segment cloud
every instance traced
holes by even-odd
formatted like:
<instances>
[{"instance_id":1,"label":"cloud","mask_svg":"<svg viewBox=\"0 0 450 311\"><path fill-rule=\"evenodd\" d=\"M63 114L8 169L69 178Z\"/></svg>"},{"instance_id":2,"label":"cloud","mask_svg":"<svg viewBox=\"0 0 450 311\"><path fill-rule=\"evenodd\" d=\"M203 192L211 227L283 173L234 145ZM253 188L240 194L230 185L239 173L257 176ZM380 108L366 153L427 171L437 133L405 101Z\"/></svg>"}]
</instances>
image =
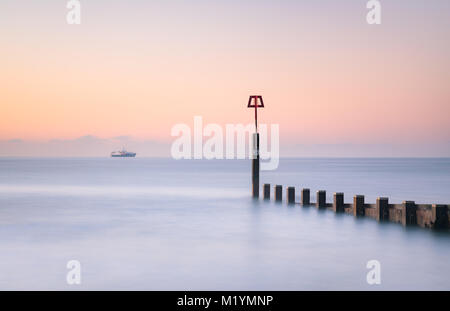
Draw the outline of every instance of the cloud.
<instances>
[{"instance_id":1,"label":"cloud","mask_svg":"<svg viewBox=\"0 0 450 311\"><path fill-rule=\"evenodd\" d=\"M21 143L24 141L20 139L12 139L7 141L10 143Z\"/></svg>"},{"instance_id":2,"label":"cloud","mask_svg":"<svg viewBox=\"0 0 450 311\"><path fill-rule=\"evenodd\" d=\"M55 139L47 141L30 141L15 139L0 141L0 156L67 157L109 157L111 152L124 148L129 151L136 152L138 157L170 157L171 142L165 142L153 140L141 140L128 136L118 136L110 138L101 138L91 135L87 135L72 139ZM450 157L450 142L446 143L382 144L357 144L347 143L325 144L304 144L297 142L286 142L280 146L280 157Z\"/></svg>"},{"instance_id":3,"label":"cloud","mask_svg":"<svg viewBox=\"0 0 450 311\"><path fill-rule=\"evenodd\" d=\"M117 137L113 137L112 139L122 141L130 141L132 138L129 136L115 136Z\"/></svg>"}]
</instances>

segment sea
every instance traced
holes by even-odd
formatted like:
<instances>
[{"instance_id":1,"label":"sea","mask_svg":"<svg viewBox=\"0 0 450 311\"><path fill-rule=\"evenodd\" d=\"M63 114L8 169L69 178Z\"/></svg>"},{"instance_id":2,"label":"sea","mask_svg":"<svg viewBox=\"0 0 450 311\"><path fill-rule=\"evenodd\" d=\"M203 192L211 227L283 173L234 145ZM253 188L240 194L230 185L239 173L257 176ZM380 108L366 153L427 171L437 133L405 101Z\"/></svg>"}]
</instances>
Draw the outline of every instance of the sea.
<instances>
[{"instance_id":1,"label":"sea","mask_svg":"<svg viewBox=\"0 0 450 311\"><path fill-rule=\"evenodd\" d=\"M249 160L180 160L138 157L134 158L0 158L0 290L364 290L450 290L450 233L392 223L379 223L369 218L358 218L309 207L251 199L251 164ZM450 158L282 158L277 170L261 172L261 184L295 186L298 202L301 188L310 188L313 202L316 190L326 190L329 203L334 192L345 192L345 202L350 203L355 194L365 195L366 202L374 204L377 197L389 197L391 204L413 199L417 203L433 203L450 204ZM68 280L74 271L73 261L77 262L78 283ZM377 283L372 281L376 272Z\"/></svg>"}]
</instances>

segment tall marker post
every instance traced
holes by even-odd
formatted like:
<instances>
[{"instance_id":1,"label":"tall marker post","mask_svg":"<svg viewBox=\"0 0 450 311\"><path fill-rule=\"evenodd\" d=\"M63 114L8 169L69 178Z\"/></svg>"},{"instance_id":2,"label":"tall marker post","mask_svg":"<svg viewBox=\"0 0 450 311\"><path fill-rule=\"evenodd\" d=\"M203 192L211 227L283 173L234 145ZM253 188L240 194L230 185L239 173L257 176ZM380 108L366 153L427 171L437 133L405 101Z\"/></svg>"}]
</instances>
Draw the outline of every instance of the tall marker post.
<instances>
[{"instance_id":1,"label":"tall marker post","mask_svg":"<svg viewBox=\"0 0 450 311\"><path fill-rule=\"evenodd\" d=\"M248 108L255 108L255 132L253 135L253 139L252 162L252 194L253 198L259 198L259 176L260 166L259 143L259 138L257 118L257 108L264 108L264 104L263 101L262 96L257 95L253 95L249 97Z\"/></svg>"}]
</instances>

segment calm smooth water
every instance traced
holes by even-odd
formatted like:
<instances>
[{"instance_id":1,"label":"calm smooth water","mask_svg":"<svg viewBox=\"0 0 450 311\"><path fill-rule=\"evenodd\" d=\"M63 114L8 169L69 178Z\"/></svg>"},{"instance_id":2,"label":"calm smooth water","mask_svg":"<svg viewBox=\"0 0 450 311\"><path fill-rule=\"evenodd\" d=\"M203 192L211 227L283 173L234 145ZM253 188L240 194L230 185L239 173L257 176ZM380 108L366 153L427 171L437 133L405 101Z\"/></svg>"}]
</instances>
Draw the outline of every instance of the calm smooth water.
<instances>
[{"instance_id":1,"label":"calm smooth water","mask_svg":"<svg viewBox=\"0 0 450 311\"><path fill-rule=\"evenodd\" d=\"M305 208L250 200L250 161L178 161L166 159L18 159L2 158L0 162L0 289L26 289L203 290L356 290L401 289L450 290L450 234L418 228L405 228L397 224L379 224L371 219L356 219L348 215L336 215L330 211L319 211L312 207ZM366 202L375 202L376 196L388 196L391 202L414 200L419 203L450 203L450 159L281 159L279 170L262 173L261 182L311 188L312 193L320 189L327 190L329 199L334 191L345 192L347 202L356 194L366 194ZM67 262L73 259L81 262L82 284L69 286L66 282ZM366 283L367 262L373 258L381 263L381 285L371 286Z\"/></svg>"}]
</instances>

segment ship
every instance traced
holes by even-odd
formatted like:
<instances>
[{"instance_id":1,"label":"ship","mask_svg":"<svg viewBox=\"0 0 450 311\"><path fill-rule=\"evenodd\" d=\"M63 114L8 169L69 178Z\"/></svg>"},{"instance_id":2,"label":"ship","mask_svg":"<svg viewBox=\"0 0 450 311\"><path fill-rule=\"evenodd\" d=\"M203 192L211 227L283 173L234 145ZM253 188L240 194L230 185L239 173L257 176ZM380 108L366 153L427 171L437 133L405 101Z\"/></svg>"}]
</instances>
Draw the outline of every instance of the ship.
<instances>
[{"instance_id":1,"label":"ship","mask_svg":"<svg viewBox=\"0 0 450 311\"><path fill-rule=\"evenodd\" d=\"M116 151L111 153L111 157L135 157L136 155L136 153L125 151L127 150L123 149L120 151Z\"/></svg>"}]
</instances>

